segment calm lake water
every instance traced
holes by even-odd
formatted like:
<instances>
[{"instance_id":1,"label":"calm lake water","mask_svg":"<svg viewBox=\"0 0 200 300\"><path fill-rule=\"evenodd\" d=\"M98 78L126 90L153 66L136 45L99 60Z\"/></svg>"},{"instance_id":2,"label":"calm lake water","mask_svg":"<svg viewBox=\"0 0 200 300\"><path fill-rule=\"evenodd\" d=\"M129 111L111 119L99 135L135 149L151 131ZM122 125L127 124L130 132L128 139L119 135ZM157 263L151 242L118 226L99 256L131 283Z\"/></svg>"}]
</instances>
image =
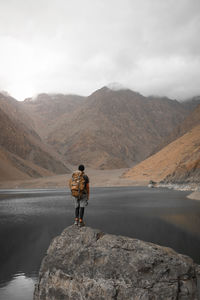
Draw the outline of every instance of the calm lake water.
<instances>
[{"instance_id":1,"label":"calm lake water","mask_svg":"<svg viewBox=\"0 0 200 300\"><path fill-rule=\"evenodd\" d=\"M47 249L52 238L61 233L62 230L73 223L74 207L69 190L49 190L0 190L0 300L31 300L33 296L34 285L37 280L38 273L41 261ZM152 189L141 187L117 187L115 188L95 188L91 189L91 197L89 205L86 209L85 217L86 225L110 233L124 235L156 243L162 245L171 247L181 253L191 256L195 262L200 263L200 201L193 201L186 198L187 192L182 192L164 189Z\"/></svg>"}]
</instances>

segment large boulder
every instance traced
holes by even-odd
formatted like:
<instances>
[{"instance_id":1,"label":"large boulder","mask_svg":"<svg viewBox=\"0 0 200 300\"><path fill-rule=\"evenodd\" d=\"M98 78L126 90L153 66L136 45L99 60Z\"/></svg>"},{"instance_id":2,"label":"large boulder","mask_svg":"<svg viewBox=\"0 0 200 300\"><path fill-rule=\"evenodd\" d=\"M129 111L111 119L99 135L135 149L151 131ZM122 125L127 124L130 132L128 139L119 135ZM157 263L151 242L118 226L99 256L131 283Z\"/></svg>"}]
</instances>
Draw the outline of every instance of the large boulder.
<instances>
[{"instance_id":1,"label":"large boulder","mask_svg":"<svg viewBox=\"0 0 200 300\"><path fill-rule=\"evenodd\" d=\"M117 299L124 300L145 300L149 299L156 300L167 300L171 299L188 300L198 300L197 278L199 271L199 266L195 264L191 258L177 253L172 249L145 242L131 238L106 234L88 227L79 228L75 226L70 226L63 231L61 235L55 238L52 242L42 263L39 276L39 283L35 286L34 300L67 300L71 299L78 300L90 299L101 300Z\"/></svg>"}]
</instances>

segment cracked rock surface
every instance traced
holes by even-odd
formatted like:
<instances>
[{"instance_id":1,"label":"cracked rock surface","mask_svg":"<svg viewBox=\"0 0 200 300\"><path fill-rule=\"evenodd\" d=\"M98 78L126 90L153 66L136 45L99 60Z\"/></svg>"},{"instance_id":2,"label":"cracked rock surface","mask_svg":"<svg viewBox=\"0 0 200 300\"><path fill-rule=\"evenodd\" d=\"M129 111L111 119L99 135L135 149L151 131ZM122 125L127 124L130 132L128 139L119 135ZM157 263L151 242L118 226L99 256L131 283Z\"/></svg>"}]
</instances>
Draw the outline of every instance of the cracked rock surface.
<instances>
[{"instance_id":1,"label":"cracked rock surface","mask_svg":"<svg viewBox=\"0 0 200 300\"><path fill-rule=\"evenodd\" d=\"M172 249L145 242L135 239L122 236L117 236L103 233L99 230L97 230L87 227L79 228L75 226L70 226L63 231L61 235L57 237L53 240L41 265L39 277L39 281L35 288L34 296L34 300L82 300L89 299L102 300L109 299L124 300L172 300L198 300L198 290L197 285L198 280L199 266L195 264L191 258L177 253Z\"/></svg>"}]
</instances>

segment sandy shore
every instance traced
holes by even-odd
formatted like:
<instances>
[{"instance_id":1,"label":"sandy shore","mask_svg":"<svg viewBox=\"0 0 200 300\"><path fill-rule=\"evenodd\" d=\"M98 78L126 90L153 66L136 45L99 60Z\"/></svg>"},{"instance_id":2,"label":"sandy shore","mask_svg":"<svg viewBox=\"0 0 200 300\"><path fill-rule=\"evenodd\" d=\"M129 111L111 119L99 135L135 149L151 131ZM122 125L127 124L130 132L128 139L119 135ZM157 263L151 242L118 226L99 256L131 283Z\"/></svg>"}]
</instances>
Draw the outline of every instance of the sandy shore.
<instances>
[{"instance_id":1,"label":"sandy shore","mask_svg":"<svg viewBox=\"0 0 200 300\"><path fill-rule=\"evenodd\" d=\"M198 192L194 192L187 196L189 199L196 200L200 200L200 191L196 191Z\"/></svg>"},{"instance_id":2,"label":"sandy shore","mask_svg":"<svg viewBox=\"0 0 200 300\"><path fill-rule=\"evenodd\" d=\"M99 170L87 169L87 172L86 172L90 179L90 187L96 187L129 186L147 186L149 181L132 180L129 178L121 178L122 174L129 169L107 170ZM64 188L68 187L68 182L72 174L66 174L64 175L60 175L48 177L26 180L21 180L6 182L0 182L0 189L24 188ZM195 191L186 197L195 200L200 200L200 192Z\"/></svg>"},{"instance_id":3,"label":"sandy shore","mask_svg":"<svg viewBox=\"0 0 200 300\"><path fill-rule=\"evenodd\" d=\"M87 169L86 172L90 179L90 187L101 187L124 186L145 186L149 183L146 181L134 181L130 179L125 178L121 178L122 174L128 169L108 170L99 170ZM63 188L68 187L68 182L72 174L66 174L64 175L60 175L40 178L27 180L21 180L6 182L0 182L0 189L21 188Z\"/></svg>"}]
</instances>

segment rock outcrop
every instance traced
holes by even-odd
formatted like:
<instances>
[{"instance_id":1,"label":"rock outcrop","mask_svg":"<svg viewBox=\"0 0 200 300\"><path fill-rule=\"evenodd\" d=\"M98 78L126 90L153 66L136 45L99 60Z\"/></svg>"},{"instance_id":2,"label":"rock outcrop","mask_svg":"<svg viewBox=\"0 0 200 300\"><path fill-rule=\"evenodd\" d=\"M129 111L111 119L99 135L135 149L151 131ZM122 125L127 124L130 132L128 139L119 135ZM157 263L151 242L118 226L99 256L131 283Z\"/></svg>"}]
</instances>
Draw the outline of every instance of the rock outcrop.
<instances>
[{"instance_id":1,"label":"rock outcrop","mask_svg":"<svg viewBox=\"0 0 200 300\"><path fill-rule=\"evenodd\" d=\"M34 300L86 299L105 300L113 299L130 300L148 300L146 299L163 300L176 299L183 300L198 300L197 281L197 274L200 268L189 257L176 253L174 250L127 237L105 234L100 231L85 227L80 229L74 226L70 226L63 231L61 235L55 238L52 242L42 263L39 276L39 283L35 286Z\"/></svg>"}]
</instances>

